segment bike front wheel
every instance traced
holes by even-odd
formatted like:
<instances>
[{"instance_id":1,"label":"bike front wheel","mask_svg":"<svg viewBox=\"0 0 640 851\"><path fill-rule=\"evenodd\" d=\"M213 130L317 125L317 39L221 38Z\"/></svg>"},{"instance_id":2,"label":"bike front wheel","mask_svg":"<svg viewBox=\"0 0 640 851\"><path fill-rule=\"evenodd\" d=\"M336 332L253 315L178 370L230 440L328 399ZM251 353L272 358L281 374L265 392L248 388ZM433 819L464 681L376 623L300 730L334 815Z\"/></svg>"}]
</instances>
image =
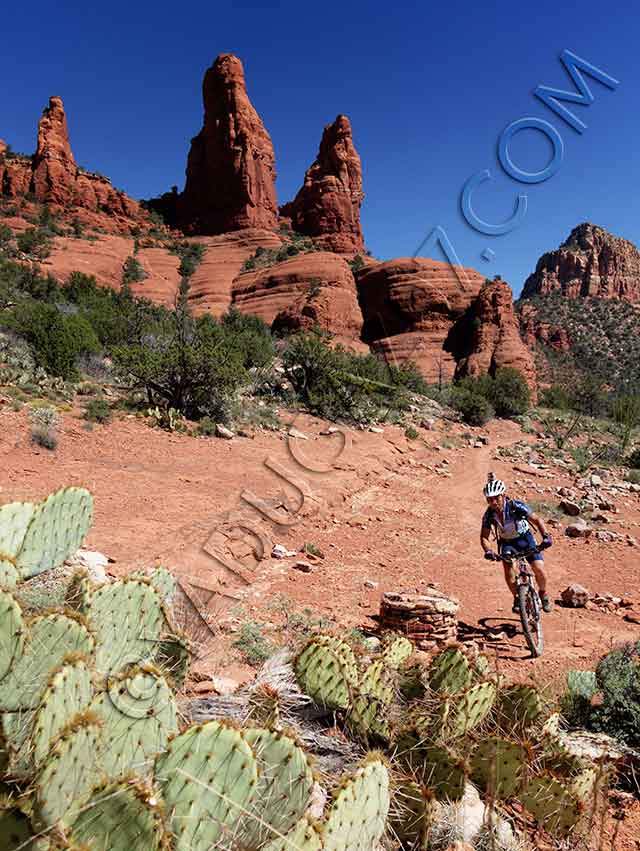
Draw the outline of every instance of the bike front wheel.
<instances>
[{"instance_id":1,"label":"bike front wheel","mask_svg":"<svg viewBox=\"0 0 640 851\"><path fill-rule=\"evenodd\" d=\"M544 643L541 619L541 603L536 590L529 584L523 584L518 586L518 603L523 631L528 646L533 657L541 657L544 647Z\"/></svg>"}]
</instances>

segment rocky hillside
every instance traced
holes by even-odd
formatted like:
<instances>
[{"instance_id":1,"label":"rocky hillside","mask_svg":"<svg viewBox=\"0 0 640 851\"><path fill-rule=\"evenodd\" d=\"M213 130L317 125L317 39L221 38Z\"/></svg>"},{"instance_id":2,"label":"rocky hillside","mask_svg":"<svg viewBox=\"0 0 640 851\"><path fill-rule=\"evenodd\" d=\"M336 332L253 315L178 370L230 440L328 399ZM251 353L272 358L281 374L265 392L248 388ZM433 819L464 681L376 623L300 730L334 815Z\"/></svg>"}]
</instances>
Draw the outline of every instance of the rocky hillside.
<instances>
[{"instance_id":1,"label":"rocky hillside","mask_svg":"<svg viewBox=\"0 0 640 851\"><path fill-rule=\"evenodd\" d=\"M203 127L191 142L183 192L175 189L142 205L112 187L107 178L86 172L75 164L62 100L53 96L39 123L37 152L31 157L13 155L4 142L0 146L0 215L13 234L7 238L17 260L36 264L64 284L75 270L94 276L100 285L120 289L127 269L137 270L126 282L133 293L168 307L174 304L182 276L181 259L185 236L202 246L196 269L190 271L188 300L194 312L220 316L232 306L258 316L280 333L319 325L338 341L365 352L369 347L398 363L414 359L429 381L449 381L457 376L493 373L502 366L517 367L535 392L534 360L520 338L510 287L503 281L485 282L484 275L467 268L460 281L448 264L425 258L401 258L379 263L366 253L359 212L363 200L362 169L348 117L342 114L324 128L318 152L293 200L279 208L275 189L276 157L269 133L248 96L242 62L231 54L221 54L203 76ZM66 225L47 234L46 249L31 254L12 242L44 216Z\"/></svg>"},{"instance_id":2,"label":"rocky hillside","mask_svg":"<svg viewBox=\"0 0 640 851\"><path fill-rule=\"evenodd\" d=\"M570 298L589 297L609 299L618 298L633 302L640 302L640 253L634 244L612 234L600 227L590 223L583 223L574 228L567 239L557 250L546 253L539 259L534 273L527 278L522 293L523 298L558 292Z\"/></svg>"}]
</instances>

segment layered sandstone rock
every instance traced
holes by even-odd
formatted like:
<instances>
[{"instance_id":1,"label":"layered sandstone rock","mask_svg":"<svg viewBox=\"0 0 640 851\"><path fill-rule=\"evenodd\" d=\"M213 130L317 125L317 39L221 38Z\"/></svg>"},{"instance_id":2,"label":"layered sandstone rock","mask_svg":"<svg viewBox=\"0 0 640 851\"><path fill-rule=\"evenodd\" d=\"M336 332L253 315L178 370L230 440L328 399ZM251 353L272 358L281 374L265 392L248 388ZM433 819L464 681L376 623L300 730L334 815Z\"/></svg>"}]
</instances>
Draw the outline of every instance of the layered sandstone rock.
<instances>
[{"instance_id":1,"label":"layered sandstone rock","mask_svg":"<svg viewBox=\"0 0 640 851\"><path fill-rule=\"evenodd\" d=\"M512 291L505 281L500 279L485 282L473 304L469 338L461 342L463 347L468 349L468 354L464 354L459 358L455 377L495 374L496 370L505 367L515 368L524 376L535 398L536 388L536 377L533 357L520 336L518 321L514 308Z\"/></svg>"},{"instance_id":2,"label":"layered sandstone rock","mask_svg":"<svg viewBox=\"0 0 640 851\"><path fill-rule=\"evenodd\" d=\"M70 143L66 116L62 99L55 96L50 98L39 122L37 150L32 157L18 156L7 156L5 143L0 144L0 196L18 199L30 193L40 202L71 216L77 216L86 224L91 224L113 233L128 232L132 226L148 223L148 217L137 202L113 187L109 179L104 176L81 169L76 165Z\"/></svg>"},{"instance_id":3,"label":"layered sandstone rock","mask_svg":"<svg viewBox=\"0 0 640 851\"><path fill-rule=\"evenodd\" d=\"M362 317L358 304L355 282L349 264L336 254L322 251L298 255L272 266L239 275L233 283L232 302L241 312L257 315L276 330L294 331L308 329L317 325L335 335L336 340L360 350L366 349L359 340L362 323Z\"/></svg>"},{"instance_id":4,"label":"layered sandstone rock","mask_svg":"<svg viewBox=\"0 0 640 851\"><path fill-rule=\"evenodd\" d=\"M518 317L519 318L520 332L523 341L530 349L534 349L537 342L563 352L568 352L571 348L571 341L567 330L562 326L540 321L535 305L524 302L520 306Z\"/></svg>"},{"instance_id":5,"label":"layered sandstone rock","mask_svg":"<svg viewBox=\"0 0 640 851\"><path fill-rule=\"evenodd\" d=\"M54 96L49 99L49 106L45 108L39 123L37 149L33 159L33 171L32 180L33 192L39 200L64 206L72 201L77 173L77 168L69 141L69 133L65 111L61 98Z\"/></svg>"},{"instance_id":6,"label":"layered sandstone rock","mask_svg":"<svg viewBox=\"0 0 640 851\"><path fill-rule=\"evenodd\" d=\"M190 280L189 303L196 314L208 312L217 318L229 309L232 299L232 283L240 273L244 262L253 256L258 247L275 249L281 246L282 240L275 232L257 229L248 229L214 237L201 237L193 240L205 245L205 254Z\"/></svg>"},{"instance_id":7,"label":"layered sandstone rock","mask_svg":"<svg viewBox=\"0 0 640 851\"><path fill-rule=\"evenodd\" d=\"M188 233L215 235L246 228L275 228L277 223L277 204L275 188L275 158L271 139L247 94L243 66L238 58L230 54L221 54L207 71L203 83L204 123L201 132L192 139L187 166L185 188L177 203L179 225Z\"/></svg>"},{"instance_id":8,"label":"layered sandstone rock","mask_svg":"<svg viewBox=\"0 0 640 851\"><path fill-rule=\"evenodd\" d=\"M281 216L289 220L296 231L315 238L320 245L328 250L343 253L356 253L364 251L364 242L360 222L360 208L364 195L362 189L362 171L360 157L353 143L351 125L347 116L339 115L333 123L325 126L317 158L305 174L304 183L293 201L280 208Z\"/></svg>"},{"instance_id":9,"label":"layered sandstone rock","mask_svg":"<svg viewBox=\"0 0 640 851\"><path fill-rule=\"evenodd\" d=\"M570 298L583 297L618 298L636 302L640 301L640 252L630 241L614 236L599 226L589 223L583 223L572 230L567 240L556 250L543 255L538 262L534 273L526 280L522 294L523 298L559 292Z\"/></svg>"},{"instance_id":10,"label":"layered sandstone rock","mask_svg":"<svg viewBox=\"0 0 640 851\"><path fill-rule=\"evenodd\" d=\"M460 348L461 327L468 316L469 309L480 291L485 278L473 269L458 269L460 279L449 264L426 258L399 258L360 269L356 275L358 295L363 317L362 339L371 345L372 349L383 354L390 363L397 364L410 360L416 363L429 382L452 380L456 367L456 355Z\"/></svg>"}]
</instances>

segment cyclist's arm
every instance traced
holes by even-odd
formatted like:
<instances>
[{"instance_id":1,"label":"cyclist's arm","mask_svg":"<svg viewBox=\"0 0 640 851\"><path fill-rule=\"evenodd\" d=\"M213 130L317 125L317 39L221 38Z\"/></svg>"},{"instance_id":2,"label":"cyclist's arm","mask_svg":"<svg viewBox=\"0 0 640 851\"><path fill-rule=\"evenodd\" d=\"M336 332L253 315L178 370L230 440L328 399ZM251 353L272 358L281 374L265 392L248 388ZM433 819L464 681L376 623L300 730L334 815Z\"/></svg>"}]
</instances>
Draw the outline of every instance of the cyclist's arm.
<instances>
[{"instance_id":1,"label":"cyclist's arm","mask_svg":"<svg viewBox=\"0 0 640 851\"><path fill-rule=\"evenodd\" d=\"M543 521L541 517L531 512L527 518L531 525L533 525L539 532L542 537L547 536L546 528Z\"/></svg>"},{"instance_id":2,"label":"cyclist's arm","mask_svg":"<svg viewBox=\"0 0 640 851\"><path fill-rule=\"evenodd\" d=\"M482 547L485 553L492 550L491 542L490 541L491 529L481 525L480 542Z\"/></svg>"}]
</instances>

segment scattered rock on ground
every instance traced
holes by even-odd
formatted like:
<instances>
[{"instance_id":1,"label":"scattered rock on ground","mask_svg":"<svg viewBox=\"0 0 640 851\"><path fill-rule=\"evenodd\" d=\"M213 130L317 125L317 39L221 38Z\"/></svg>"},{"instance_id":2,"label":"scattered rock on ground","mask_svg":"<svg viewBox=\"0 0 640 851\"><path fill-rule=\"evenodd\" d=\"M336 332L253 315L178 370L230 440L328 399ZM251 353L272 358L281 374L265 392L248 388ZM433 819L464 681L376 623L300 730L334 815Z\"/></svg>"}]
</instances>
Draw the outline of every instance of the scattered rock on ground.
<instances>
[{"instance_id":1,"label":"scattered rock on ground","mask_svg":"<svg viewBox=\"0 0 640 851\"><path fill-rule=\"evenodd\" d=\"M216 423L215 429L217 436L226 439L230 439L234 437L234 432L221 423Z\"/></svg>"},{"instance_id":2,"label":"scattered rock on ground","mask_svg":"<svg viewBox=\"0 0 640 851\"><path fill-rule=\"evenodd\" d=\"M304 573L309 573L313 571L313 565L307 561L303 560L297 560L292 566L292 568Z\"/></svg>"},{"instance_id":3,"label":"scattered rock on ground","mask_svg":"<svg viewBox=\"0 0 640 851\"><path fill-rule=\"evenodd\" d=\"M273 548L271 553L271 557L280 559L296 555L296 551L288 550L283 544L276 544Z\"/></svg>"},{"instance_id":4,"label":"scattered rock on ground","mask_svg":"<svg viewBox=\"0 0 640 851\"><path fill-rule=\"evenodd\" d=\"M581 514L581 509L579 505L573 501L566 499L564 499L560 502L559 507L563 512L565 514L571 516L576 517Z\"/></svg>"},{"instance_id":5,"label":"scattered rock on ground","mask_svg":"<svg viewBox=\"0 0 640 851\"><path fill-rule=\"evenodd\" d=\"M574 522L568 525L565 529L565 534L569 537L575 538L582 537L586 538L590 536L592 532L592 530L582 518L578 517Z\"/></svg>"},{"instance_id":6,"label":"scattered rock on ground","mask_svg":"<svg viewBox=\"0 0 640 851\"><path fill-rule=\"evenodd\" d=\"M574 608L584 608L590 597L590 592L585 588L577 583L573 583L561 592L561 597L563 605Z\"/></svg>"}]
</instances>

